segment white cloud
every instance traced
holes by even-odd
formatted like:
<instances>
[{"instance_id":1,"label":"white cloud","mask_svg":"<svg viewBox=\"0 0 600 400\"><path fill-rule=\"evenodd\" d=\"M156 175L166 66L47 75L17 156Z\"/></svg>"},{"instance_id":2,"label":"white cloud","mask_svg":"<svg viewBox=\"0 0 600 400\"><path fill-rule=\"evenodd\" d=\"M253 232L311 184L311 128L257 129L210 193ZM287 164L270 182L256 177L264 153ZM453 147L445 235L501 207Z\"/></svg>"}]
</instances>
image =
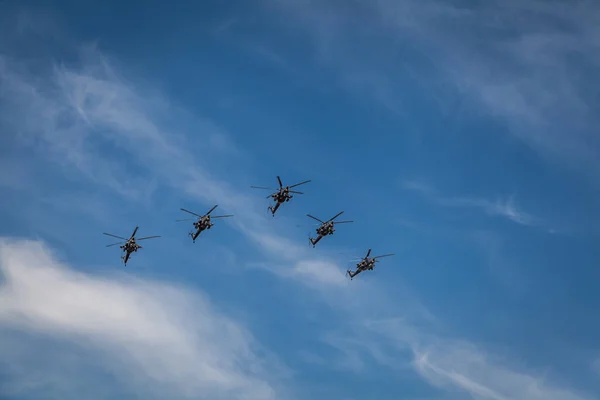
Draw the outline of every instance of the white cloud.
<instances>
[{"instance_id":1,"label":"white cloud","mask_svg":"<svg viewBox=\"0 0 600 400\"><path fill-rule=\"evenodd\" d=\"M135 389L144 391L144 397L181 398L204 396L243 399L275 399L277 394L269 381L265 363L255 354L259 348L248 331L234 321L219 313L202 294L166 284L141 280L126 276L96 276L78 272L59 262L47 247L39 242L2 238L0 242L0 268L4 281L0 289L0 328L39 334L95 350L94 359L86 361L96 363L109 371L117 369L124 385L137 385ZM48 362L47 356L56 354L34 347L29 351L14 352L15 344L25 349L31 337L23 335L12 339L15 343L3 350L4 357L16 356L2 361L11 363L13 372L23 363L32 358L40 364L47 363L47 373L61 382L50 382L51 388L77 380L76 376L56 374L62 367ZM11 380L14 386L22 388L31 383L25 372ZM77 371L71 364L69 371ZM76 350L66 349L76 355Z\"/></svg>"}]
</instances>

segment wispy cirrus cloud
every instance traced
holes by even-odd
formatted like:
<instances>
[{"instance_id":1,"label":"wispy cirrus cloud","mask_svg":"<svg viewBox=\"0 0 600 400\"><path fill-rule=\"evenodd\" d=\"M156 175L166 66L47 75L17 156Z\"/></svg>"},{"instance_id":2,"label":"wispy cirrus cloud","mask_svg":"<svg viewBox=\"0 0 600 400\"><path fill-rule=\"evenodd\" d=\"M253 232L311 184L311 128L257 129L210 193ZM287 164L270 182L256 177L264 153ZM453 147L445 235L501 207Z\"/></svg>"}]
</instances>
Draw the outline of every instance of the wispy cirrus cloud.
<instances>
[{"instance_id":1,"label":"wispy cirrus cloud","mask_svg":"<svg viewBox=\"0 0 600 400\"><path fill-rule=\"evenodd\" d=\"M177 130L172 126L183 126L172 121L187 114L179 110L150 88L140 88L120 75L109 59L92 47L81 48L81 68L71 69L58 65L39 70L41 65L31 65L4 56L0 65L0 81L4 89L0 95L6 106L0 115L12 132L19 132L18 143L37 150L37 155L64 166L66 172L84 177L133 201L145 201L156 186L156 182L182 190L190 197L209 205L217 203L224 209L236 215L230 222L265 251L293 259L297 258L301 252L300 247L262 227L263 205L251 196L242 194L230 184L212 175L194 155L197 145L191 145L186 139L187 129ZM224 151L230 154L231 146L224 145L229 139L211 123L195 118L193 137L202 144L204 164L219 158L210 153L220 154ZM35 74L31 68L39 68ZM132 167L138 170L131 174Z\"/></svg>"},{"instance_id":2,"label":"wispy cirrus cloud","mask_svg":"<svg viewBox=\"0 0 600 400\"><path fill-rule=\"evenodd\" d=\"M508 127L508 132L545 156L559 159L596 175L600 172L600 138L595 133L600 118L596 111L600 104L595 94L599 88L592 72L600 69L600 20L594 0L582 0L572 4L555 1L536 0L525 2L514 0L466 4L462 2L403 0L356 1L342 12L336 8L337 2L308 2L300 0L268 1L266 7L285 15L286 26L303 28L313 42L316 56L330 69L337 71L341 81L346 83L351 76L352 86L371 96L388 108L405 113L404 85L415 84L436 101L442 110L457 118L469 118L468 114L491 117Z\"/></svg>"},{"instance_id":3,"label":"wispy cirrus cloud","mask_svg":"<svg viewBox=\"0 0 600 400\"><path fill-rule=\"evenodd\" d=\"M433 385L442 388L457 389L472 396L475 400L591 400L594 396L575 390L561 387L553 384L551 375L546 368L542 374L534 369L499 356L481 346L462 340L456 340L441 336L432 331L411 325L401 318L388 319L367 321L364 327L368 336L376 334L386 337L395 345L395 351L389 347L385 348L387 356L409 352L413 354L413 367L418 374Z\"/></svg>"},{"instance_id":4,"label":"wispy cirrus cloud","mask_svg":"<svg viewBox=\"0 0 600 400\"><path fill-rule=\"evenodd\" d=\"M514 200L514 196L509 196L508 198L491 201L486 199L476 198L454 198L438 199L438 203L445 206L456 207L474 207L482 210L489 215L494 216L499 216L504 217L516 223L523 225L531 225L533 222L533 218L523 211L518 209Z\"/></svg>"},{"instance_id":5,"label":"wispy cirrus cloud","mask_svg":"<svg viewBox=\"0 0 600 400\"><path fill-rule=\"evenodd\" d=\"M536 225L536 219L527 213L518 208L515 202L514 195L508 196L504 198L499 198L494 201L485 198L469 197L446 197L442 195L432 186L421 182L411 181L404 181L401 186L406 189L420 194L435 204L447 207L467 207L479 209L487 214L491 216L500 216L522 225Z\"/></svg>"},{"instance_id":6,"label":"wispy cirrus cloud","mask_svg":"<svg viewBox=\"0 0 600 400\"><path fill-rule=\"evenodd\" d=\"M591 400L596 397L592 394L556 384L553 380L553 371L547 367L529 366L519 360L505 356L485 346L465 340L454 339L447 335L443 335L430 324L417 324L406 318L398 317L379 319L367 318L343 332L331 332L322 339L336 350L332 355L325 357L310 354L306 355L307 362L354 372L363 375L374 374L373 363L384 367L396 373L404 379L409 379L411 371L434 387L441 389L438 395L441 399L464 398L464 394L476 400Z\"/></svg>"},{"instance_id":7,"label":"wispy cirrus cloud","mask_svg":"<svg viewBox=\"0 0 600 400\"><path fill-rule=\"evenodd\" d=\"M256 354L263 351L245 328L219 312L203 294L183 288L134 278L130 275L98 276L83 274L58 261L50 249L40 242L3 238L0 242L0 271L4 282L0 289L0 326L3 333L2 347L3 360L11 376L0 391L7 395L24 388L29 391L42 388L49 391L45 395L58 394L53 390L75 389L75 385L65 385L68 381L77 380L77 363L90 363L120 376L120 385L143 394L145 398L185 398L201 396L255 400L279 398L270 378L269 365ZM73 346L62 351L72 351L73 358L57 358L59 364L49 362L56 354L50 351L39 351L35 336L20 340L8 334L7 328L56 339L61 345ZM29 373L43 367L50 368L40 372L39 382L31 382ZM83 360L76 356L78 347L89 351ZM63 368L74 375L57 373ZM24 339L29 346L18 346Z\"/></svg>"},{"instance_id":8,"label":"wispy cirrus cloud","mask_svg":"<svg viewBox=\"0 0 600 400\"><path fill-rule=\"evenodd\" d=\"M576 391L556 387L541 375L536 375L531 372L507 367L500 362L492 360L490 356L471 344L459 342L455 343L445 343L419 351L415 351L415 366L417 370L423 377L436 386L458 388L470 394L476 399L497 400L577 400L592 399L589 395L581 394Z\"/></svg>"}]
</instances>

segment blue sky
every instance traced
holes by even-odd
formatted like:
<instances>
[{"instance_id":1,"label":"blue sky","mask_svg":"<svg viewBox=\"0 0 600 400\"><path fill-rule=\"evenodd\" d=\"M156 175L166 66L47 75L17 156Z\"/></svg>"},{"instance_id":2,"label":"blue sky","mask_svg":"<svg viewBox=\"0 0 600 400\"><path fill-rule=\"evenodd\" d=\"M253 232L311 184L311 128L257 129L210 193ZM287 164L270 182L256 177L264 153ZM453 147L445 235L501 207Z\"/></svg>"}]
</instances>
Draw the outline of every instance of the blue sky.
<instances>
[{"instance_id":1,"label":"blue sky","mask_svg":"<svg viewBox=\"0 0 600 400\"><path fill-rule=\"evenodd\" d=\"M227 399L586 400L600 397L599 249L600 227L600 156L598 83L600 23L596 2L503 1L457 2L402 0L322 2L260 0L255 2L197 2L25 1L0 3L0 365L0 397L8 399L58 398L63 399ZM273 186L279 174L286 183L313 180L271 219L263 192L250 190L249 185ZM192 245L180 206L203 214L216 203L220 213L235 214ZM126 236L138 224L140 235L163 235L133 256L126 268L102 231ZM314 227L305 213L328 219L342 209L355 223L343 226L313 249L306 238ZM351 282L343 275L351 260L370 249L379 254L397 253Z\"/></svg>"}]
</instances>

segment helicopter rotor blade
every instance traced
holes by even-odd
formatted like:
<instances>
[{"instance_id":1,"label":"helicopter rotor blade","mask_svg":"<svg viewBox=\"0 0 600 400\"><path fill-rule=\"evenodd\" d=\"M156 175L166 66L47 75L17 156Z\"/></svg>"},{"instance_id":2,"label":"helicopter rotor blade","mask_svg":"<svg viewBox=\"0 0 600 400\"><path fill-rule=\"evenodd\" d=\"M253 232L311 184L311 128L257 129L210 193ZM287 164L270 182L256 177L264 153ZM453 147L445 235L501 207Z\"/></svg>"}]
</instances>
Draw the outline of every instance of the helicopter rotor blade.
<instances>
[{"instance_id":1,"label":"helicopter rotor blade","mask_svg":"<svg viewBox=\"0 0 600 400\"><path fill-rule=\"evenodd\" d=\"M306 214L308 217L313 219L321 223L322 224L325 222L309 214Z\"/></svg>"},{"instance_id":2,"label":"helicopter rotor blade","mask_svg":"<svg viewBox=\"0 0 600 400\"><path fill-rule=\"evenodd\" d=\"M185 219L175 220L175 222L181 222L186 221L195 220L195 218L189 218Z\"/></svg>"},{"instance_id":3,"label":"helicopter rotor blade","mask_svg":"<svg viewBox=\"0 0 600 400\"><path fill-rule=\"evenodd\" d=\"M220 216L215 216L211 217L211 219L222 218L235 216L233 215L224 215Z\"/></svg>"},{"instance_id":4,"label":"helicopter rotor blade","mask_svg":"<svg viewBox=\"0 0 600 400\"><path fill-rule=\"evenodd\" d=\"M371 253L371 250L373 249L369 249L365 257L366 258L368 258Z\"/></svg>"},{"instance_id":5,"label":"helicopter rotor blade","mask_svg":"<svg viewBox=\"0 0 600 400\"><path fill-rule=\"evenodd\" d=\"M311 182L311 180L307 180L290 186L288 187L291 188Z\"/></svg>"},{"instance_id":6,"label":"helicopter rotor blade","mask_svg":"<svg viewBox=\"0 0 600 400\"><path fill-rule=\"evenodd\" d=\"M206 215L210 215L211 212L216 208L217 208L218 205L216 205L210 209L205 215L206 217Z\"/></svg>"},{"instance_id":7,"label":"helicopter rotor blade","mask_svg":"<svg viewBox=\"0 0 600 400\"><path fill-rule=\"evenodd\" d=\"M297 194L305 194L302 192L290 190L287 192Z\"/></svg>"},{"instance_id":8,"label":"helicopter rotor blade","mask_svg":"<svg viewBox=\"0 0 600 400\"><path fill-rule=\"evenodd\" d=\"M334 221L333 220L334 224L338 225L336 224L351 223L355 221L349 220L347 221L340 221L336 222Z\"/></svg>"},{"instance_id":9,"label":"helicopter rotor blade","mask_svg":"<svg viewBox=\"0 0 600 400\"><path fill-rule=\"evenodd\" d=\"M281 179L278 175L277 178L280 188L284 187L283 186Z\"/></svg>"},{"instance_id":10,"label":"helicopter rotor blade","mask_svg":"<svg viewBox=\"0 0 600 400\"><path fill-rule=\"evenodd\" d=\"M378 259L384 257L392 256L396 254L384 254L386 255L382 255L371 258L374 259Z\"/></svg>"},{"instance_id":11,"label":"helicopter rotor blade","mask_svg":"<svg viewBox=\"0 0 600 400\"><path fill-rule=\"evenodd\" d=\"M149 239L155 238L159 238L162 236L149 236L151 237L147 237L136 239L136 241L139 241Z\"/></svg>"},{"instance_id":12,"label":"helicopter rotor blade","mask_svg":"<svg viewBox=\"0 0 600 400\"><path fill-rule=\"evenodd\" d=\"M336 218L340 216L340 215L344 213L344 211L342 211L340 212L333 217L328 220L327 222L331 222L332 221Z\"/></svg>"},{"instance_id":13,"label":"helicopter rotor blade","mask_svg":"<svg viewBox=\"0 0 600 400\"><path fill-rule=\"evenodd\" d=\"M185 209L181 208L180 209L180 210L190 214L194 215L198 217L203 217L200 215Z\"/></svg>"},{"instance_id":14,"label":"helicopter rotor blade","mask_svg":"<svg viewBox=\"0 0 600 400\"><path fill-rule=\"evenodd\" d=\"M125 242L116 242L118 243L109 244L111 245L106 245L106 247L111 247L117 245L119 245Z\"/></svg>"},{"instance_id":15,"label":"helicopter rotor blade","mask_svg":"<svg viewBox=\"0 0 600 400\"><path fill-rule=\"evenodd\" d=\"M107 233L102 233L105 235L120 239L126 241L127 239L122 237Z\"/></svg>"},{"instance_id":16,"label":"helicopter rotor blade","mask_svg":"<svg viewBox=\"0 0 600 400\"><path fill-rule=\"evenodd\" d=\"M139 228L139 226L136 226L132 234L131 235L130 240L132 237L133 239L135 235Z\"/></svg>"}]
</instances>

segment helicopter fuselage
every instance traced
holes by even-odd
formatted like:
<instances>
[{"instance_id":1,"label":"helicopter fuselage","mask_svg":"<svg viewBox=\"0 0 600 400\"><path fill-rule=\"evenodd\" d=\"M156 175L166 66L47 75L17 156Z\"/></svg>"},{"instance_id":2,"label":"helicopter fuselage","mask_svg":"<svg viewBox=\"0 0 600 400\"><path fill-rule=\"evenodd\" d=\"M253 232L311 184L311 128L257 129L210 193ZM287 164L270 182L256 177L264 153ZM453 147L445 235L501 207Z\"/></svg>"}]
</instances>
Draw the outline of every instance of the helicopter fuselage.
<instances>
[{"instance_id":1,"label":"helicopter fuselage","mask_svg":"<svg viewBox=\"0 0 600 400\"><path fill-rule=\"evenodd\" d=\"M357 275L365 271L369 270L373 270L376 260L367 258L360 262L356 265L356 269L354 272L349 270L347 272L351 279L352 279Z\"/></svg>"},{"instance_id":2,"label":"helicopter fuselage","mask_svg":"<svg viewBox=\"0 0 600 400\"><path fill-rule=\"evenodd\" d=\"M131 239L123 245L119 247L121 247L125 253L122 257L123 260L125 265L126 265L129 259L131 254L138 251L141 247L140 245L135 242L135 239Z\"/></svg>"},{"instance_id":3,"label":"helicopter fuselage","mask_svg":"<svg viewBox=\"0 0 600 400\"><path fill-rule=\"evenodd\" d=\"M289 200L293 198L293 197L289 192L289 188L286 187L281 189L277 192L272 195L272 197L274 201L280 204L284 202L288 202Z\"/></svg>"},{"instance_id":4,"label":"helicopter fuselage","mask_svg":"<svg viewBox=\"0 0 600 400\"><path fill-rule=\"evenodd\" d=\"M364 271L365 270L373 270L375 264L375 260L371 259L366 259L357 264L357 269Z\"/></svg>"},{"instance_id":5,"label":"helicopter fuselage","mask_svg":"<svg viewBox=\"0 0 600 400\"><path fill-rule=\"evenodd\" d=\"M281 205L282 204L286 202L290 202L288 201L293 198L293 196L289 194L289 189L287 188L282 188L271 196L276 203L274 206L269 206L268 208L271 212L273 216L274 216L276 212Z\"/></svg>"},{"instance_id":6,"label":"helicopter fuselage","mask_svg":"<svg viewBox=\"0 0 600 400\"><path fill-rule=\"evenodd\" d=\"M207 229L210 229L214 224L210 222L210 216L204 216L206 217L202 217L195 223L194 224L195 229L196 227L196 232L190 232L190 236L192 237L193 243L201 233L202 232Z\"/></svg>"},{"instance_id":7,"label":"helicopter fuselage","mask_svg":"<svg viewBox=\"0 0 600 400\"><path fill-rule=\"evenodd\" d=\"M325 222L315 230L319 236L325 236L334 234L335 230L333 222Z\"/></svg>"},{"instance_id":8,"label":"helicopter fuselage","mask_svg":"<svg viewBox=\"0 0 600 400\"><path fill-rule=\"evenodd\" d=\"M324 222L323 224L316 229L317 237L313 239L314 238L309 238L312 245L313 245L314 248L318 242L324 237L330 235L332 235L335 231L333 222Z\"/></svg>"}]
</instances>

